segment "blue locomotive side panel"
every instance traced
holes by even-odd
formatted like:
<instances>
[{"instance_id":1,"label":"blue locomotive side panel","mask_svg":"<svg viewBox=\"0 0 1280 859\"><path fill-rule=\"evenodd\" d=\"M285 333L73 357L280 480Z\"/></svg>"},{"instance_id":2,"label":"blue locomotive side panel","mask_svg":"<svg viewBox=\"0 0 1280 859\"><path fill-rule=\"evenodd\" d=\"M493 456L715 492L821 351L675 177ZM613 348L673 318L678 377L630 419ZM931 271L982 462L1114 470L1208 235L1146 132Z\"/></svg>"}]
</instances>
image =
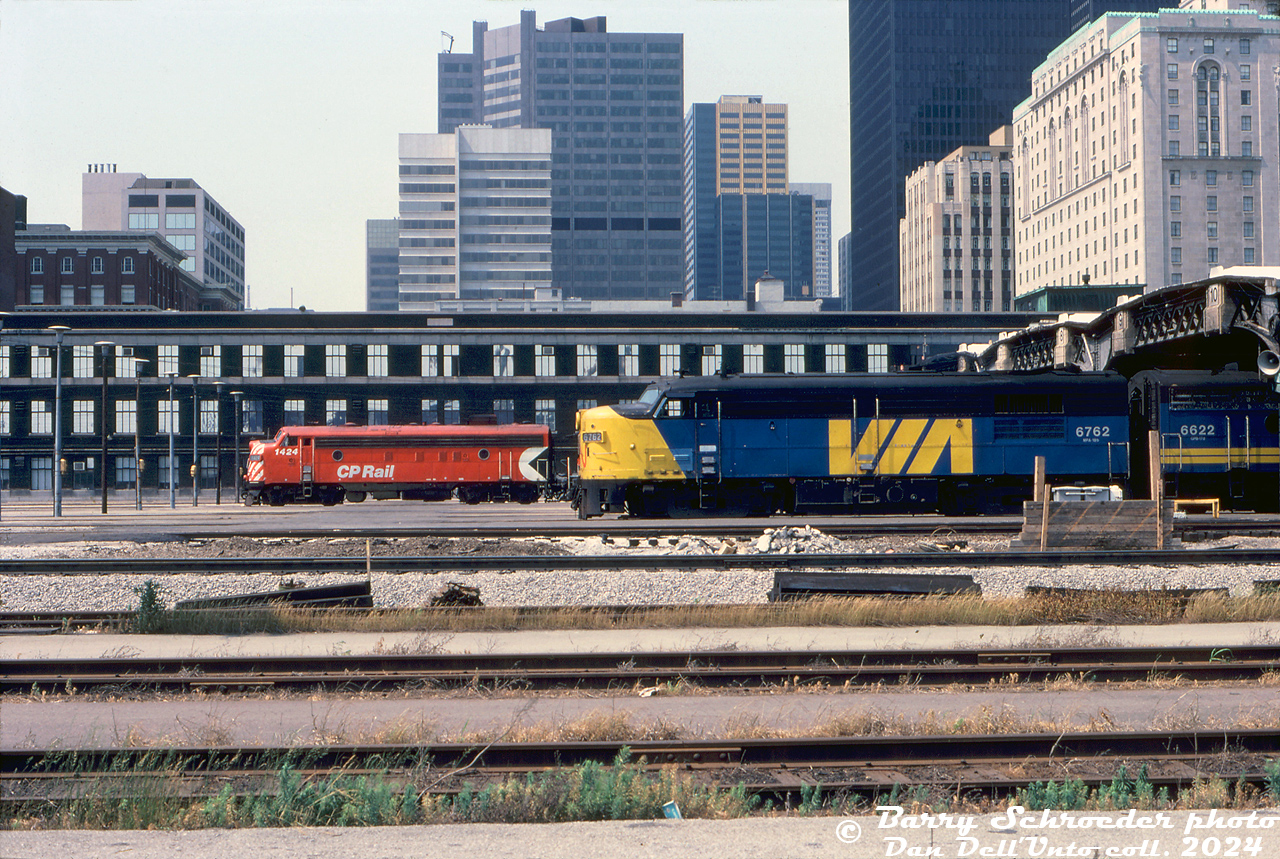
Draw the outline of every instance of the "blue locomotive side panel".
<instances>
[{"instance_id":1,"label":"blue locomotive side panel","mask_svg":"<svg viewBox=\"0 0 1280 859\"><path fill-rule=\"evenodd\" d=\"M1159 426L1161 437L1161 459L1166 473L1208 474L1239 470L1274 473L1280 470L1280 438L1277 433L1277 414L1275 400L1263 386L1197 389L1184 386L1170 386L1159 408Z\"/></svg>"},{"instance_id":2,"label":"blue locomotive side panel","mask_svg":"<svg viewBox=\"0 0 1280 859\"><path fill-rule=\"evenodd\" d=\"M1049 475L1124 475L1128 469L1127 422L1123 415L1038 415L859 419L854 433L852 420L801 418L699 420L684 418L659 418L655 421L677 464L687 474L714 474L724 479L894 475L907 476L975 475L980 476L1032 475L1035 456L1045 456Z\"/></svg>"}]
</instances>

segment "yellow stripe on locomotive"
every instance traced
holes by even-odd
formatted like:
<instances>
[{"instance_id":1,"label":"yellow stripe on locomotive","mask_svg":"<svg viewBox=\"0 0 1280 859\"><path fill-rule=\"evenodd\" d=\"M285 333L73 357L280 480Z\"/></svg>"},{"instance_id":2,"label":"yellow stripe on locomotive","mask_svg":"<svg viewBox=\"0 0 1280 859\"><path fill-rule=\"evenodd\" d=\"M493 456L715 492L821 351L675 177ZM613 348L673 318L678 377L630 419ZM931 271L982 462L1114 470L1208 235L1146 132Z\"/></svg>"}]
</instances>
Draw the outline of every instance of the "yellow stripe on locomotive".
<instances>
[{"instance_id":1,"label":"yellow stripe on locomotive","mask_svg":"<svg viewBox=\"0 0 1280 859\"><path fill-rule=\"evenodd\" d=\"M833 476L873 474L890 475L928 475L936 473L944 453L948 454L948 466L938 473L955 474L973 474L974 468L972 419L947 417L934 419L871 419L862 433L855 448L852 442L852 420L832 420L828 422L829 444L829 473Z\"/></svg>"}]
</instances>

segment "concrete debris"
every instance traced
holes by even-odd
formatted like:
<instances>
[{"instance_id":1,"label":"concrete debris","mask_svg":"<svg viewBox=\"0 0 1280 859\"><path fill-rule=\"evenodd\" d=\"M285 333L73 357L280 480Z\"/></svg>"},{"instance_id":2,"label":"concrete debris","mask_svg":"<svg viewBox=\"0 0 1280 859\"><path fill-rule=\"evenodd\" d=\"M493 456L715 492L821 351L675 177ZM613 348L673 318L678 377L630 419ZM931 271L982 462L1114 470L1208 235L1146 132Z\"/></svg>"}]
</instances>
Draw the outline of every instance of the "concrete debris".
<instances>
[{"instance_id":1,"label":"concrete debris","mask_svg":"<svg viewBox=\"0 0 1280 859\"><path fill-rule=\"evenodd\" d=\"M483 606L484 604L480 597L480 588L466 585L455 582L448 582L431 598L430 603L431 607L448 606Z\"/></svg>"}]
</instances>

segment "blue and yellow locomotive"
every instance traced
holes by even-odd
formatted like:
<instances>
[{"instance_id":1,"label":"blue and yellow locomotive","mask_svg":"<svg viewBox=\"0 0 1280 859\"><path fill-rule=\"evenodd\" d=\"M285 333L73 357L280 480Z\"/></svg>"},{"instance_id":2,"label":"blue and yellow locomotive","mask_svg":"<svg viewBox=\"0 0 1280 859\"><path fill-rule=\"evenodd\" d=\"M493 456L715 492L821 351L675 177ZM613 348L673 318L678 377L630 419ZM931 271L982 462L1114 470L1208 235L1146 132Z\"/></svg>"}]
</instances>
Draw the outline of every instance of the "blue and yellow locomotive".
<instances>
[{"instance_id":1,"label":"blue and yellow locomotive","mask_svg":"<svg viewBox=\"0 0 1280 859\"><path fill-rule=\"evenodd\" d=\"M583 410L578 416L579 463L574 503L581 518L625 511L637 516L679 515L702 512L766 515L772 513L903 511L977 512L1012 508L1030 496L1035 456L1046 456L1048 474L1055 483L1124 483L1129 471L1130 428L1127 381L1115 373L1082 374L1052 371L1025 375L992 375L981 373L859 374L820 376L773 375L663 379L648 388L637 402Z\"/></svg>"}]
</instances>

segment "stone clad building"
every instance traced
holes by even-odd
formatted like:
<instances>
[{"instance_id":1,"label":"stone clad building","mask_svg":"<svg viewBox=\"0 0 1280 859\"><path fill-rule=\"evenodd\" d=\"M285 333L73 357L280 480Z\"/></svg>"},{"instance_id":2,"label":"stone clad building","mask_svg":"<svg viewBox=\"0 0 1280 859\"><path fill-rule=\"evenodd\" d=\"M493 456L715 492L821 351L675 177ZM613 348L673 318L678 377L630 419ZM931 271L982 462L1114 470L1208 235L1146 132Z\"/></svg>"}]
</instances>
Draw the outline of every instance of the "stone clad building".
<instances>
[{"instance_id":1,"label":"stone clad building","mask_svg":"<svg viewBox=\"0 0 1280 859\"><path fill-rule=\"evenodd\" d=\"M1109 13L1073 34L1034 71L1032 95L1014 113L1014 145L1018 295L1048 286L1087 282L1143 284L1156 287L1203 279L1217 266L1280 264L1275 207L1280 186L1276 86L1272 71L1280 61L1280 19L1260 15L1257 0L1188 0L1181 8L1149 13Z\"/></svg>"},{"instance_id":2,"label":"stone clad building","mask_svg":"<svg viewBox=\"0 0 1280 859\"><path fill-rule=\"evenodd\" d=\"M906 217L900 221L900 308L912 312L1011 312L1014 291L1012 194L1011 129L1006 125L992 134L988 146L963 146L937 162L928 162L908 177L906 185Z\"/></svg>"}]
</instances>

